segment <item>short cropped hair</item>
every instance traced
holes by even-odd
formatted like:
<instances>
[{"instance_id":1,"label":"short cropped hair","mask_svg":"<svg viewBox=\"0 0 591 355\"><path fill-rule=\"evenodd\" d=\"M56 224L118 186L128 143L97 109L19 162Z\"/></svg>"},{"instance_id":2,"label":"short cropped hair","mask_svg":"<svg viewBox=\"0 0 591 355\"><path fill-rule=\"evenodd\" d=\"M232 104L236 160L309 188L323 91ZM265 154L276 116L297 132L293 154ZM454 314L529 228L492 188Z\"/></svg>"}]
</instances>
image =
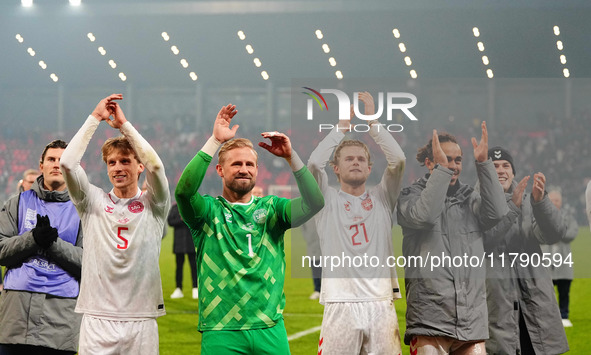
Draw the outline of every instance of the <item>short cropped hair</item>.
<instances>
[{"instance_id":1,"label":"short cropped hair","mask_svg":"<svg viewBox=\"0 0 591 355\"><path fill-rule=\"evenodd\" d=\"M224 162L226 157L226 153L227 153L231 150L239 148L245 148L243 147L250 148L254 153L258 164L258 155L251 141L245 138L236 138L228 141L223 144L219 151L218 156L218 164L222 165Z\"/></svg>"},{"instance_id":2,"label":"short cropped hair","mask_svg":"<svg viewBox=\"0 0 591 355\"><path fill-rule=\"evenodd\" d=\"M65 149L66 148L68 144L64 141L59 139L53 141L46 145L44 149L40 158L40 164L42 164L47 153L48 149L53 148Z\"/></svg>"},{"instance_id":3,"label":"short cropped hair","mask_svg":"<svg viewBox=\"0 0 591 355\"><path fill-rule=\"evenodd\" d=\"M341 154L341 150L345 147L351 147L349 146L358 147L362 147L365 152L368 161L368 165L372 167L373 161L372 163L369 150L366 144L359 140L343 140L336 148L334 153L333 158L330 162L330 166L334 167L337 165Z\"/></svg>"},{"instance_id":4,"label":"short cropped hair","mask_svg":"<svg viewBox=\"0 0 591 355\"><path fill-rule=\"evenodd\" d=\"M107 163L107 157L115 150L120 151L125 154L133 155L136 160L140 163L140 160L137 155L131 144L127 138L123 136L117 136L119 137L110 138L104 143L101 149L102 153L102 158L105 163Z\"/></svg>"},{"instance_id":5,"label":"short cropped hair","mask_svg":"<svg viewBox=\"0 0 591 355\"><path fill-rule=\"evenodd\" d=\"M418 149L418 152L416 156L417 161L423 166L425 165L425 159L429 157L429 160L433 161L432 139L430 139L428 144ZM438 134L438 138L440 143L444 143L448 142L457 143L456 137L448 133L443 132Z\"/></svg>"}]
</instances>

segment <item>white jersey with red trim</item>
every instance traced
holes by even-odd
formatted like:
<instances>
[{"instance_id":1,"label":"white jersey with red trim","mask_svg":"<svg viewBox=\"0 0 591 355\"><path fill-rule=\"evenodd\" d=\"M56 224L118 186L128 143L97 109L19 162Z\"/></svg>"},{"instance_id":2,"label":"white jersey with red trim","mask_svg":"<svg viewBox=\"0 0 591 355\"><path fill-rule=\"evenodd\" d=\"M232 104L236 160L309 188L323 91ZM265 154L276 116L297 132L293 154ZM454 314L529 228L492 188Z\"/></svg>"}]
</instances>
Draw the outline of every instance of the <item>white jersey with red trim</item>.
<instances>
[{"instance_id":1,"label":"white jersey with red trim","mask_svg":"<svg viewBox=\"0 0 591 355\"><path fill-rule=\"evenodd\" d=\"M332 131L318 146L311 155L308 167L317 180L325 198L325 207L314 217L321 245L323 265L320 302L353 302L374 301L401 298L395 267L389 267L388 262L393 263L394 252L392 242L392 216L400 189L405 158L400 146L384 128L373 125L370 134L385 154L388 164L381 181L378 185L366 190L361 196L354 196L329 186L327 174L324 169L334 149L344 137L343 133ZM340 267L332 267L338 262Z\"/></svg>"},{"instance_id":2,"label":"white jersey with red trim","mask_svg":"<svg viewBox=\"0 0 591 355\"><path fill-rule=\"evenodd\" d=\"M80 160L92 135L100 122L91 115L72 140L61 158L62 168L72 199L80 216L85 237L80 292L75 312L83 313L99 317L120 320L131 320L141 318L154 318L165 314L159 266L159 257L163 230L170 205L168 186L162 163L154 150L127 121L120 130L130 141L139 158L145 164L148 189L144 194L139 189L133 198L120 199L112 192L106 193L101 189L89 183L86 175L80 164Z\"/></svg>"}]
</instances>

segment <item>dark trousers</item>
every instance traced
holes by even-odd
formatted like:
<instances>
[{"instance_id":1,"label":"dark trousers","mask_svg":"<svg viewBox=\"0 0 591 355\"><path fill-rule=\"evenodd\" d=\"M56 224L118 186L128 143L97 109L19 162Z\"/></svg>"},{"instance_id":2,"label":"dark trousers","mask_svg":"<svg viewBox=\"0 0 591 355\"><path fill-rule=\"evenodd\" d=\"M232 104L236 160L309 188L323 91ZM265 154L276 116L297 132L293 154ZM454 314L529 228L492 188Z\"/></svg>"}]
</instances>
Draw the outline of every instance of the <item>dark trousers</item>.
<instances>
[{"instance_id":1,"label":"dark trousers","mask_svg":"<svg viewBox=\"0 0 591 355\"><path fill-rule=\"evenodd\" d=\"M311 265L314 288L314 291L320 292L321 288L321 287L322 268Z\"/></svg>"},{"instance_id":2,"label":"dark trousers","mask_svg":"<svg viewBox=\"0 0 591 355\"><path fill-rule=\"evenodd\" d=\"M558 280L553 280L553 284L557 286L559 298L559 307L562 319L568 319L569 315L569 298L570 288L572 280L566 279L556 279Z\"/></svg>"},{"instance_id":3,"label":"dark trousers","mask_svg":"<svg viewBox=\"0 0 591 355\"><path fill-rule=\"evenodd\" d=\"M176 287L182 289L183 270L183 266L185 258L185 255L187 255L189 263L191 269L192 285L193 289L197 287L197 281L196 258L196 254L184 254L178 253L176 256Z\"/></svg>"}]
</instances>

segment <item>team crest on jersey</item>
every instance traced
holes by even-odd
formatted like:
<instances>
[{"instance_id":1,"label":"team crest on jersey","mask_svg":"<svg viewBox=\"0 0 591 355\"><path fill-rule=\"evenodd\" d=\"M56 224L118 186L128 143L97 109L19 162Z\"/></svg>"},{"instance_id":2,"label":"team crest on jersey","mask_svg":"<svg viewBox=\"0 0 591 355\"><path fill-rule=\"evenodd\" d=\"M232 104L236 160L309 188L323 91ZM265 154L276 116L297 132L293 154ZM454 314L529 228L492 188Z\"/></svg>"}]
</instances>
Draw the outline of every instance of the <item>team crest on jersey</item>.
<instances>
[{"instance_id":1,"label":"team crest on jersey","mask_svg":"<svg viewBox=\"0 0 591 355\"><path fill-rule=\"evenodd\" d=\"M349 201L345 202L344 207L347 212L350 212L351 208L351 206L349 202L347 202Z\"/></svg>"},{"instance_id":2,"label":"team crest on jersey","mask_svg":"<svg viewBox=\"0 0 591 355\"><path fill-rule=\"evenodd\" d=\"M265 209L259 209L253 212L253 220L258 224L263 224L266 222L267 216L267 210Z\"/></svg>"},{"instance_id":3,"label":"team crest on jersey","mask_svg":"<svg viewBox=\"0 0 591 355\"><path fill-rule=\"evenodd\" d=\"M128 207L128 210L133 213L139 213L143 212L144 208L144 204L143 206L142 202L136 200L136 201L131 202Z\"/></svg>"},{"instance_id":4,"label":"team crest on jersey","mask_svg":"<svg viewBox=\"0 0 591 355\"><path fill-rule=\"evenodd\" d=\"M363 209L365 209L367 211L371 211L373 208L373 203L369 195L368 195L366 199L365 199L361 202Z\"/></svg>"},{"instance_id":5,"label":"team crest on jersey","mask_svg":"<svg viewBox=\"0 0 591 355\"><path fill-rule=\"evenodd\" d=\"M113 213L114 207L110 206L105 206L105 212L109 213Z\"/></svg>"}]
</instances>

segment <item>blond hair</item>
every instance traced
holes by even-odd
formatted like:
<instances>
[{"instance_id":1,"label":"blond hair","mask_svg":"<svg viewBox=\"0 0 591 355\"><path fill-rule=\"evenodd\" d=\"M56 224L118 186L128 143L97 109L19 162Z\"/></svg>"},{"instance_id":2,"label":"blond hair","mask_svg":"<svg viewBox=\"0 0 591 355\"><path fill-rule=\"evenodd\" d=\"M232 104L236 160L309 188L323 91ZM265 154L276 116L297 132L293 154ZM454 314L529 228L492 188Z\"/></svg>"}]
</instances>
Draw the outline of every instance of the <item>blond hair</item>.
<instances>
[{"instance_id":1,"label":"blond hair","mask_svg":"<svg viewBox=\"0 0 591 355\"><path fill-rule=\"evenodd\" d=\"M239 148L249 148L253 151L258 163L258 155L251 141L245 138L236 138L228 141L223 144L219 151L218 156L218 164L222 165L225 160L226 154L231 150Z\"/></svg>"}]
</instances>

